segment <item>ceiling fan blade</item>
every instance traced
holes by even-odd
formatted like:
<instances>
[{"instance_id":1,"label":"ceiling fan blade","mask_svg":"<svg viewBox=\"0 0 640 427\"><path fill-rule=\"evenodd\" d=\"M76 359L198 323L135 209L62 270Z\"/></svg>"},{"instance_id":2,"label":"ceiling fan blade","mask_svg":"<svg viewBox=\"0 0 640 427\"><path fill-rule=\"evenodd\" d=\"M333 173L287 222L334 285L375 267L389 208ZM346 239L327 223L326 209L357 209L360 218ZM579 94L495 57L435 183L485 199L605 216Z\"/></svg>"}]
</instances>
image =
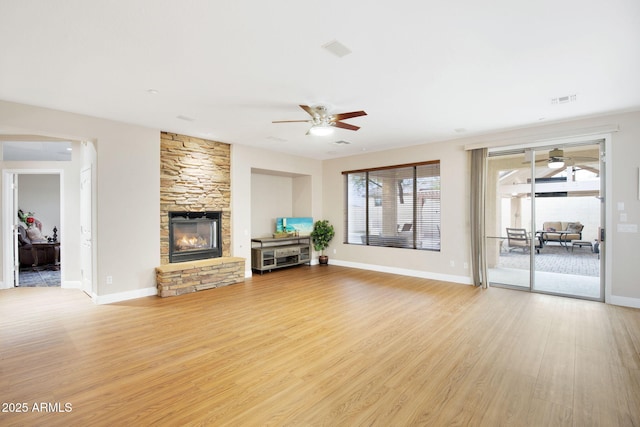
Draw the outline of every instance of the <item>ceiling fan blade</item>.
<instances>
[{"instance_id":1,"label":"ceiling fan blade","mask_svg":"<svg viewBox=\"0 0 640 427\"><path fill-rule=\"evenodd\" d=\"M575 166L581 169L586 170L593 173L597 175L600 173L600 170L596 168L581 164L576 164Z\"/></svg>"},{"instance_id":2,"label":"ceiling fan blade","mask_svg":"<svg viewBox=\"0 0 640 427\"><path fill-rule=\"evenodd\" d=\"M332 115L332 121L338 121L356 117L364 116L368 114L364 111L353 111L355 112L351 112L336 114Z\"/></svg>"},{"instance_id":3,"label":"ceiling fan blade","mask_svg":"<svg viewBox=\"0 0 640 427\"><path fill-rule=\"evenodd\" d=\"M349 124L337 121L332 123L332 126L349 130L357 131L360 127Z\"/></svg>"},{"instance_id":4,"label":"ceiling fan blade","mask_svg":"<svg viewBox=\"0 0 640 427\"><path fill-rule=\"evenodd\" d=\"M536 160L535 163L538 164L545 164L549 163L550 159L546 158L544 159ZM530 161L524 161L520 164L526 165L530 164ZM564 160L566 159L557 158L555 159L560 160L566 161Z\"/></svg>"},{"instance_id":5,"label":"ceiling fan blade","mask_svg":"<svg viewBox=\"0 0 640 427\"><path fill-rule=\"evenodd\" d=\"M305 122L307 123L312 121L308 120L283 120L281 121L272 121L272 123L286 123L301 122Z\"/></svg>"},{"instance_id":6,"label":"ceiling fan blade","mask_svg":"<svg viewBox=\"0 0 640 427\"><path fill-rule=\"evenodd\" d=\"M315 117L316 114L314 110L310 107L306 105L299 105L302 109L308 113L311 117Z\"/></svg>"}]
</instances>

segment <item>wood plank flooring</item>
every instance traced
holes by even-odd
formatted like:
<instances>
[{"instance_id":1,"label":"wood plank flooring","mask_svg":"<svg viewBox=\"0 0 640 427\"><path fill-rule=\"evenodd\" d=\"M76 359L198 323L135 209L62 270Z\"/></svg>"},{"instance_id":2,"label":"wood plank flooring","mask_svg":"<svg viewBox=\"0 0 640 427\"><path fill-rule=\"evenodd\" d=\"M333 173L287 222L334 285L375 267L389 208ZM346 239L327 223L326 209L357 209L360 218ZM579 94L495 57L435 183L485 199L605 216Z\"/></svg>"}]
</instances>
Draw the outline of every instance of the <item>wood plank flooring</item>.
<instances>
[{"instance_id":1,"label":"wood plank flooring","mask_svg":"<svg viewBox=\"0 0 640 427\"><path fill-rule=\"evenodd\" d=\"M467 286L339 267L330 265L284 269L248 279L245 283L172 298L151 297L97 307L81 291L51 288L19 288L0 291L0 411L0 425L81 425L346 426L472 425L477 426L640 426L640 311L598 303L501 289L482 290ZM27 413L16 413L16 404L26 403Z\"/></svg>"}]
</instances>

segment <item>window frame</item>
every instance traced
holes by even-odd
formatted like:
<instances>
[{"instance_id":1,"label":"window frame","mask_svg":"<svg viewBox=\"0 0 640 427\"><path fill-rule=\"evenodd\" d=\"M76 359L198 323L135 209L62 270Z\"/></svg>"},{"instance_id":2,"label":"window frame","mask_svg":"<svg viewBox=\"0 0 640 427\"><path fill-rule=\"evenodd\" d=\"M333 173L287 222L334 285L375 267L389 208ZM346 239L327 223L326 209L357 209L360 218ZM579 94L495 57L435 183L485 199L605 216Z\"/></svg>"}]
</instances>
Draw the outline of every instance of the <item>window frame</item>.
<instances>
[{"instance_id":1,"label":"window frame","mask_svg":"<svg viewBox=\"0 0 640 427\"><path fill-rule=\"evenodd\" d=\"M427 161L362 169L343 171L345 192L344 199L345 206L344 225L344 243L365 246L389 247L418 250L441 251L441 241L440 228L442 216L441 207L441 160L436 160ZM413 168L412 178L401 178L402 180L411 179L413 189L411 197L412 209L412 226L410 244L407 246L407 234L402 241L382 235L373 235L370 228L371 218L371 208L376 207L376 198L370 194L370 173L389 170L399 170ZM418 222L419 180L428 176L418 176L419 166L432 166L437 164L438 172L431 177L437 177L437 188L429 191L437 191L437 217ZM350 241L350 214L353 214L350 204L350 184L349 177L356 174L364 174L364 235L361 235L362 243ZM423 238L418 235L418 229L429 225L437 227L437 238L430 237L431 243L424 247L423 240L427 241L427 237ZM394 214L397 223L397 209ZM400 187L402 181L398 181L398 187ZM384 207L381 214L385 214Z\"/></svg>"}]
</instances>

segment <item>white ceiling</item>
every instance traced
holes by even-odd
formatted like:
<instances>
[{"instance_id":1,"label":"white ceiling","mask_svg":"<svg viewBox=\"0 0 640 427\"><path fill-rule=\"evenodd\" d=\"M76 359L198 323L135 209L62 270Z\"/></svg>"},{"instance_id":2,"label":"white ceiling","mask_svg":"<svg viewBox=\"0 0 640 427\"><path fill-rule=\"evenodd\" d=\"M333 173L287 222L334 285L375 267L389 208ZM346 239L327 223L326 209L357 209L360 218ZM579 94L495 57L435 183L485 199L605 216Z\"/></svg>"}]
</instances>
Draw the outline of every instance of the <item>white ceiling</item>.
<instances>
[{"instance_id":1,"label":"white ceiling","mask_svg":"<svg viewBox=\"0 0 640 427\"><path fill-rule=\"evenodd\" d=\"M231 143L238 143L322 159L438 141L597 114L640 109L640 2L636 0L550 0L528 1L498 0L407 1L383 2L344 0L307 1L135 0L130 1L42 0L21 1L0 0L0 99L79 113ZM309 117L298 105L326 104L334 113L364 109L369 115L345 121L361 127L357 132L339 129L330 137L306 136L307 123L271 124L272 120L302 120ZM321 47L335 39L353 52L340 58ZM575 102L554 105L551 99L576 94ZM334 144L341 139L351 144Z\"/></svg>"}]
</instances>

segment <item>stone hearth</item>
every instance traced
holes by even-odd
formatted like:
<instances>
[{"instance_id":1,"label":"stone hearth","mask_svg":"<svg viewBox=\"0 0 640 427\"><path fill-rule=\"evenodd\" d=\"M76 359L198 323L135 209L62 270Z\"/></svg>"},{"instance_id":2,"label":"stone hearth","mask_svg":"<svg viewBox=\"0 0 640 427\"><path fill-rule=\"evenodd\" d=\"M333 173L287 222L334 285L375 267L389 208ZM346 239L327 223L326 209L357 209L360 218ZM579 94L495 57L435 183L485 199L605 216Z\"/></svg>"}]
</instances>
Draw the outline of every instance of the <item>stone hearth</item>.
<instances>
[{"instance_id":1,"label":"stone hearth","mask_svg":"<svg viewBox=\"0 0 640 427\"><path fill-rule=\"evenodd\" d=\"M242 282L244 281L244 273L245 259L237 257L225 257L203 260L167 264L156 268L156 280L159 296L164 297L175 296L198 291L220 287Z\"/></svg>"}]
</instances>

